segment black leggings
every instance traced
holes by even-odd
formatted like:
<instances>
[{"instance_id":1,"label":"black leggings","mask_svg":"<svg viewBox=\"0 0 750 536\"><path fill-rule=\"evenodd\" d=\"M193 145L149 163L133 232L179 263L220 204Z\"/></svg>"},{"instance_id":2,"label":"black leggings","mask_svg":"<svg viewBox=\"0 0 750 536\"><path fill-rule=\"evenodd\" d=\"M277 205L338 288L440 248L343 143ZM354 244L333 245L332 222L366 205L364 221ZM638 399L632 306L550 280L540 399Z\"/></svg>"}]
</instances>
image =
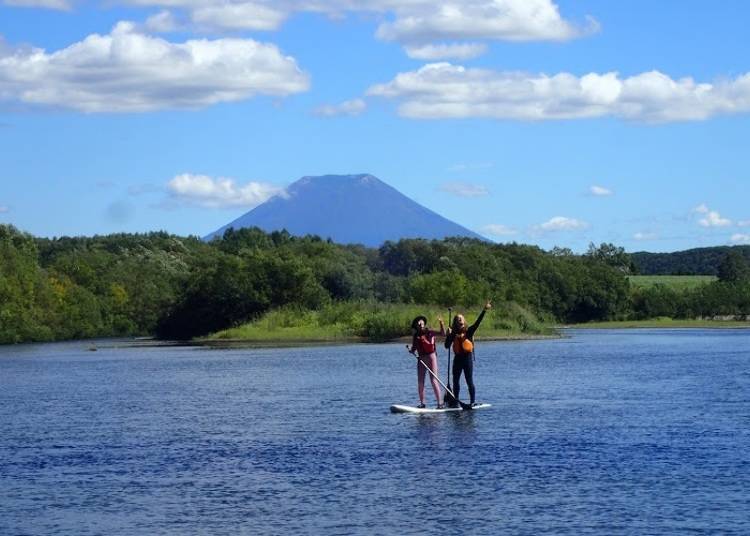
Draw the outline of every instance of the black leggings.
<instances>
[{"instance_id":1,"label":"black leggings","mask_svg":"<svg viewBox=\"0 0 750 536\"><path fill-rule=\"evenodd\" d=\"M466 354L457 354L454 359L452 368L453 382L453 392L458 399L459 397L461 372L463 372L468 388L470 396L470 400L472 404L475 402L475 388L473 380L473 357L471 353Z\"/></svg>"}]
</instances>

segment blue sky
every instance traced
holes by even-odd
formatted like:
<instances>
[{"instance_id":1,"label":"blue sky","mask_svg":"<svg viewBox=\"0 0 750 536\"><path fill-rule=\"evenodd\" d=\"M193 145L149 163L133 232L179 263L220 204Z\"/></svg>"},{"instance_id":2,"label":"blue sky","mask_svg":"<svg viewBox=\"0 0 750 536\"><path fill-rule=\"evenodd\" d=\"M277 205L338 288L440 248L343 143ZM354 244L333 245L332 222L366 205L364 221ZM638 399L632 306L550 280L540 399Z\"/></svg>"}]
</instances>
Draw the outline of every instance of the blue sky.
<instances>
[{"instance_id":1,"label":"blue sky","mask_svg":"<svg viewBox=\"0 0 750 536\"><path fill-rule=\"evenodd\" d=\"M630 251L673 251L715 245L750 244L750 150L750 41L747 37L750 3L743 0L697 1L399 0L0 0L0 220L39 236L84 235L157 230L202 236L220 227L305 175L371 173L433 210L499 243L512 241L584 251L589 243L612 242Z\"/></svg>"}]
</instances>

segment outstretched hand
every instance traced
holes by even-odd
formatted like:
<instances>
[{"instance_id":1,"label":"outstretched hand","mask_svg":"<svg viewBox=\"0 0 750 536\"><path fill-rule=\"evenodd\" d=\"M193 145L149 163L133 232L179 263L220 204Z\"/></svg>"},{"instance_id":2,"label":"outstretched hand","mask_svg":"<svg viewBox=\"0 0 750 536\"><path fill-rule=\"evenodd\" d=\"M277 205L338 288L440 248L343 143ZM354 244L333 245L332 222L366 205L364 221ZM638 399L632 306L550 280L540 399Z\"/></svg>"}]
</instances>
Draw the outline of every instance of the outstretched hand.
<instances>
[{"instance_id":1,"label":"outstretched hand","mask_svg":"<svg viewBox=\"0 0 750 536\"><path fill-rule=\"evenodd\" d=\"M491 300L487 300L487 301L484 307L484 310L488 310L492 308Z\"/></svg>"}]
</instances>

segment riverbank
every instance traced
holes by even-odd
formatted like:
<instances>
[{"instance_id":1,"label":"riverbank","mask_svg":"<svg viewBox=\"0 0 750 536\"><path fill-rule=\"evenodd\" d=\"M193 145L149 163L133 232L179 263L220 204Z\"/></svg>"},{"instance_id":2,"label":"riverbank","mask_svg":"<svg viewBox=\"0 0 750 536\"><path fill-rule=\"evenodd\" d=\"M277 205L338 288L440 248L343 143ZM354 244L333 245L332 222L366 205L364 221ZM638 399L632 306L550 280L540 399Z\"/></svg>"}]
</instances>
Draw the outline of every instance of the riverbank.
<instances>
[{"instance_id":1,"label":"riverbank","mask_svg":"<svg viewBox=\"0 0 750 536\"><path fill-rule=\"evenodd\" d=\"M603 329L624 329L647 328L688 328L711 329L727 329L750 328L750 321L714 320L680 319L658 318L657 319L624 321L593 322L580 324L573 324L558 326L562 328Z\"/></svg>"},{"instance_id":2,"label":"riverbank","mask_svg":"<svg viewBox=\"0 0 750 536\"><path fill-rule=\"evenodd\" d=\"M278 347L317 346L331 346L357 344L396 343L407 344L411 343L411 337L402 337L386 340L372 340L362 337L305 338L292 336L288 334L281 335L276 333L276 337L271 336L252 338L206 338L196 339L191 342L201 346L216 348L228 348L253 346L254 347ZM476 337L477 342L557 339L565 336L561 332L554 330L546 334L499 333L495 332Z\"/></svg>"},{"instance_id":3,"label":"riverbank","mask_svg":"<svg viewBox=\"0 0 750 536\"><path fill-rule=\"evenodd\" d=\"M340 303L331 305L321 310L307 310L284 308L272 311L256 320L230 329L224 330L196 340L200 344L215 346L246 344L272 345L377 343L398 341L409 342L411 338L410 323L417 315L426 315L432 329L439 330L439 318L446 320L448 311L442 312L433 306L423 306L407 304ZM487 313L477 334L479 339L510 340L541 338L555 338L561 336L552 325L541 321L529 312L513 303L505 303ZM467 319L470 324L477 318L478 313L466 312Z\"/></svg>"}]
</instances>

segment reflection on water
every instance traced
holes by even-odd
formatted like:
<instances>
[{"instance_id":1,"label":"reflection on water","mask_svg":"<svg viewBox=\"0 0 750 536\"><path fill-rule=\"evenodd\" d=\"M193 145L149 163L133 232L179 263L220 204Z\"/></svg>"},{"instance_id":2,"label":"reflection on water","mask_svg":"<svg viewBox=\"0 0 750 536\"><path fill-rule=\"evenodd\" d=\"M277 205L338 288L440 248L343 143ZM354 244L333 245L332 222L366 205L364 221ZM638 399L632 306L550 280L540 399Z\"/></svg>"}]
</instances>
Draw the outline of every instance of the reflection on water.
<instances>
[{"instance_id":1,"label":"reflection on water","mask_svg":"<svg viewBox=\"0 0 750 536\"><path fill-rule=\"evenodd\" d=\"M570 340L482 343L475 372L479 400L493 403L489 410L435 415L393 415L388 410L391 403L415 403L415 371L399 344L275 349L212 349L184 347L133 347L101 341L93 353L88 343L0 347L0 534L372 534L446 532L481 534L749 534L750 454L750 331L639 330L635 331L574 331Z\"/></svg>"}]
</instances>

